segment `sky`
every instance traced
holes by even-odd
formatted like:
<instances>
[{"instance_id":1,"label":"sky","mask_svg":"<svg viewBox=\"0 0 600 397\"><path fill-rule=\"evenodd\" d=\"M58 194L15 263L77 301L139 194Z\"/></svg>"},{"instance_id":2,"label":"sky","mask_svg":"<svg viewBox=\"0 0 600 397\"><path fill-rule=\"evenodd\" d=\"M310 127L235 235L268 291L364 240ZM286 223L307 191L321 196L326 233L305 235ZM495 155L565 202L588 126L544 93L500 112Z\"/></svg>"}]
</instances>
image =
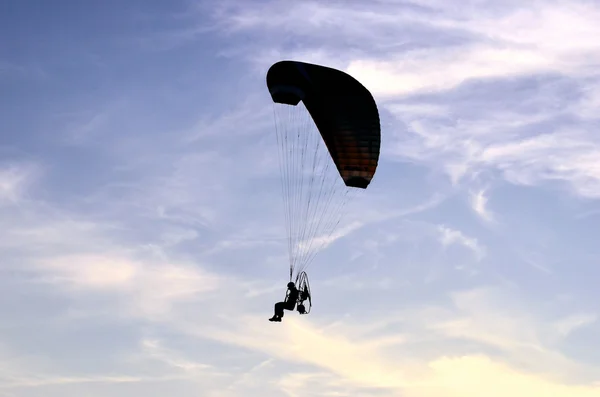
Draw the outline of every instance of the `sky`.
<instances>
[{"instance_id":1,"label":"sky","mask_svg":"<svg viewBox=\"0 0 600 397\"><path fill-rule=\"evenodd\" d=\"M359 0L74 1L7 0L0 3L0 397L242 396L479 397L600 397L600 248L596 236L600 236L600 46L599 1ZM288 312L281 323L267 322L288 281L288 261L272 103L264 81L267 69L282 58L315 63L344 70L370 89L379 107L382 136L381 158L372 184L351 203L336 236L308 268L314 300L310 315Z\"/></svg>"}]
</instances>

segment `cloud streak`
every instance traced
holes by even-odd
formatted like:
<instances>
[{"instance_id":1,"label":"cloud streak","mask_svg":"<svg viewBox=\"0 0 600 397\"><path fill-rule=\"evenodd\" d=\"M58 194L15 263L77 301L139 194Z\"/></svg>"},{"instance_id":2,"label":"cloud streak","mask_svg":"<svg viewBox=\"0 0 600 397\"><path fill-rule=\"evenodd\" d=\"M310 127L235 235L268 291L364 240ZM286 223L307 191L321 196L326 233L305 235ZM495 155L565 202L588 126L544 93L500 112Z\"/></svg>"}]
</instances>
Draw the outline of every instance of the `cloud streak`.
<instances>
[{"instance_id":1,"label":"cloud streak","mask_svg":"<svg viewBox=\"0 0 600 397\"><path fill-rule=\"evenodd\" d=\"M460 245L472 251L478 260L485 258L486 252L485 247L481 246L477 239L471 237L465 236L462 232L455 230L449 228L445 226L439 226L440 237L440 241L443 246L447 247L455 244Z\"/></svg>"}]
</instances>

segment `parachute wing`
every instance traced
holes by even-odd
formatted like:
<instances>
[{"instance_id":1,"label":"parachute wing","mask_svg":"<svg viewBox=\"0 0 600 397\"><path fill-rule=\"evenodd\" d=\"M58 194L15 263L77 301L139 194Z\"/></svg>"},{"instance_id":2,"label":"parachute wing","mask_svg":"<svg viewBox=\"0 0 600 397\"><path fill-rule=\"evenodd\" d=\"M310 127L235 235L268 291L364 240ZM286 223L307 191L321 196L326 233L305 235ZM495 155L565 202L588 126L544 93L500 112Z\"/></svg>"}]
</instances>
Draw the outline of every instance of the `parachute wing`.
<instances>
[{"instance_id":1,"label":"parachute wing","mask_svg":"<svg viewBox=\"0 0 600 397\"><path fill-rule=\"evenodd\" d=\"M380 151L381 139L379 113L375 102L370 92L359 82L351 76L341 71L328 67L300 62L285 60L276 63L270 67L266 78L269 91L274 102L294 106L303 101L323 139L340 175L346 186L365 189L371 182L377 168Z\"/></svg>"}]
</instances>

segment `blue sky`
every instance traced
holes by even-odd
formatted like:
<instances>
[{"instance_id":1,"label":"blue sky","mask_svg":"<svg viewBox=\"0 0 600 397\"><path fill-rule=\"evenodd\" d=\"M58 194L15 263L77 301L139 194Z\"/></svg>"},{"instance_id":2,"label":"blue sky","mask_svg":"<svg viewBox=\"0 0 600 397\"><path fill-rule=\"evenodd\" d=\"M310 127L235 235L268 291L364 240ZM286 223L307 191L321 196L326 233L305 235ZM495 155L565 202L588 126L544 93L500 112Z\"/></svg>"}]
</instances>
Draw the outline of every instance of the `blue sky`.
<instances>
[{"instance_id":1,"label":"blue sky","mask_svg":"<svg viewBox=\"0 0 600 397\"><path fill-rule=\"evenodd\" d=\"M3 1L0 14L0 171L0 363L0 397L105 396L379 396L428 397L529 396L600 397L599 245L600 193L600 76L596 70L600 60L600 4L593 1L322 1L160 1ZM382 159L372 185L352 203L340 229L346 232L320 253L308 270L316 304L310 316L287 315L282 323L269 323L273 304L284 295L288 265L272 106L264 78L269 66L282 58L317 63L347 71L371 90L379 106L382 128Z\"/></svg>"}]
</instances>

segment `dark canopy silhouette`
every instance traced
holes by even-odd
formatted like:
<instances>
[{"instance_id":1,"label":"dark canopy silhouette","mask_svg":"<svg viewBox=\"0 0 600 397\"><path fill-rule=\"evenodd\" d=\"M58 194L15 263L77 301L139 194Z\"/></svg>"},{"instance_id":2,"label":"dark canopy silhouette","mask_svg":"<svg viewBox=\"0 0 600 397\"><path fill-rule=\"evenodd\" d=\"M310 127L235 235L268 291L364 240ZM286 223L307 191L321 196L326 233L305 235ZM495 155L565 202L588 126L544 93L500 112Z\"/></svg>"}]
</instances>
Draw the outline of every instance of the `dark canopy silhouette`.
<instances>
[{"instance_id":1,"label":"dark canopy silhouette","mask_svg":"<svg viewBox=\"0 0 600 397\"><path fill-rule=\"evenodd\" d=\"M302 100L315 123L346 186L364 189L369 185L378 165L381 139L379 113L375 102L370 92L359 82L351 76L341 71L328 67L287 60L278 62L271 66L266 77L268 88L274 102L295 106Z\"/></svg>"}]
</instances>

